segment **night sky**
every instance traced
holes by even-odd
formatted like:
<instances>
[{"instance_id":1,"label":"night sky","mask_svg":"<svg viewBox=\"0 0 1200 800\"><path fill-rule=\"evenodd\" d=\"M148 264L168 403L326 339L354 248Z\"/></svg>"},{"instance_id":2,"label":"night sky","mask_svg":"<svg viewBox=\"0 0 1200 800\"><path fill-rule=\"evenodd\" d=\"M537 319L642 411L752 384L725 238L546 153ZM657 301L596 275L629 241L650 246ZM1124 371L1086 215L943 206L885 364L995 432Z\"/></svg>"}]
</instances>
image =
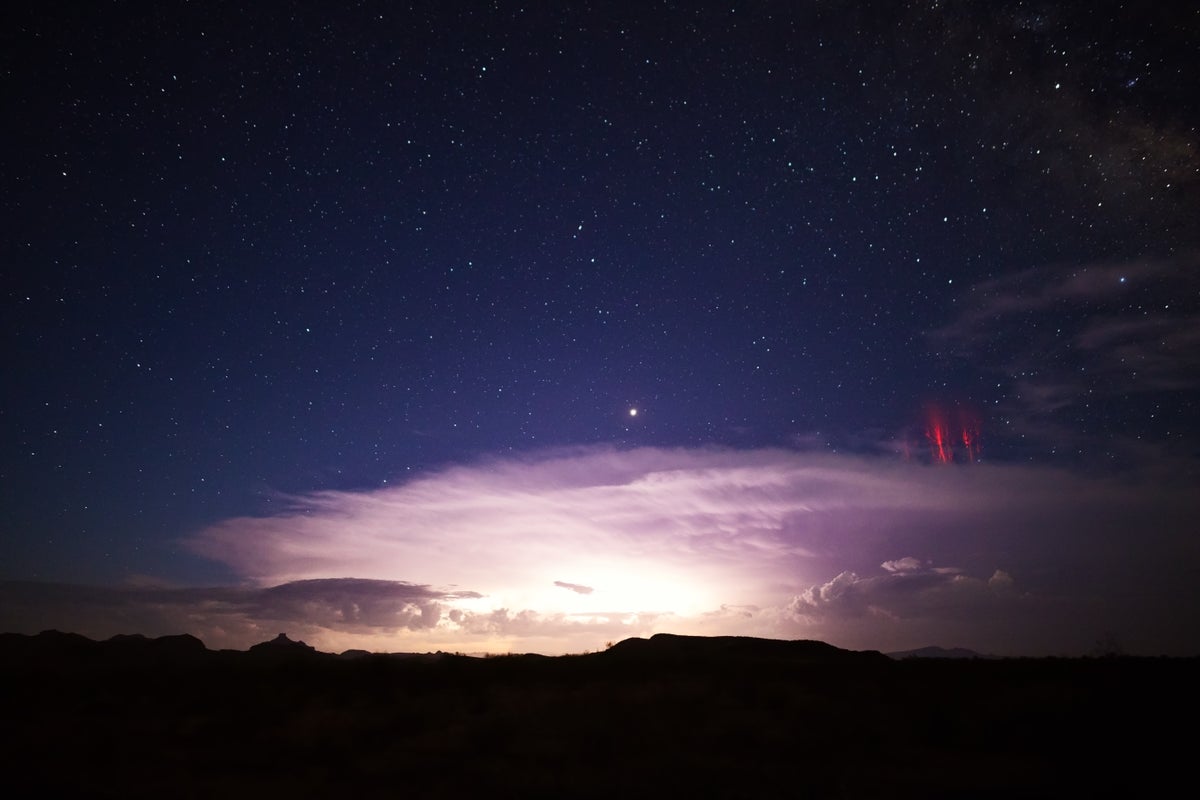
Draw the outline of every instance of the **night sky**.
<instances>
[{"instance_id":1,"label":"night sky","mask_svg":"<svg viewBox=\"0 0 1200 800\"><path fill-rule=\"evenodd\" d=\"M283 631L324 649L578 652L655 631L822 639L841 646L889 650L935 644L1006 654L1087 653L1098 645L1144 654L1200 653L1200 93L1200 5L1193 3L912 2L908 3L108 3L17 4L0 24L1 142L0 629L30 632L52 627L93 635L195 633L210 646L244 647Z\"/></svg>"}]
</instances>

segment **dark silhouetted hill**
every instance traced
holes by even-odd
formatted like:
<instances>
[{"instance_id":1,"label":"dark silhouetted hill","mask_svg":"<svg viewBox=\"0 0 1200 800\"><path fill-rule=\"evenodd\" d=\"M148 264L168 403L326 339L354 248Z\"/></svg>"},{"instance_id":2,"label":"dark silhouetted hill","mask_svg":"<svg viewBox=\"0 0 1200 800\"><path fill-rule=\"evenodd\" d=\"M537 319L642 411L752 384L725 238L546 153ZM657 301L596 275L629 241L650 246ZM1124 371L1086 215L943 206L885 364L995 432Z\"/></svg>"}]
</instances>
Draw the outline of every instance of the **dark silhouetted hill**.
<instances>
[{"instance_id":1,"label":"dark silhouetted hill","mask_svg":"<svg viewBox=\"0 0 1200 800\"><path fill-rule=\"evenodd\" d=\"M197 637L186 634L150 638L140 635L118 635L103 641L96 641L80 635L50 630L31 636L16 634L0 634L0 658L9 666L65 671L85 669L198 665L213 655Z\"/></svg>"},{"instance_id":2,"label":"dark silhouetted hill","mask_svg":"<svg viewBox=\"0 0 1200 800\"><path fill-rule=\"evenodd\" d=\"M1192 741L1175 730L1200 712L1196 659L1017 659L889 658L879 653L846 651L822 642L663 635L622 641L599 653L556 657L522 655L476 658L447 654L321 653L284 635L244 651L210 651L196 638L120 636L101 642L52 630L35 636L0 635L0 702L8 735L0 756L4 796L142 798L398 796L451 798L480 795L610 800L614 797L814 797L1157 796L1190 776Z\"/></svg>"},{"instance_id":3,"label":"dark silhouetted hill","mask_svg":"<svg viewBox=\"0 0 1200 800\"><path fill-rule=\"evenodd\" d=\"M274 639L251 646L247 652L250 657L258 661L285 662L326 658L333 658L331 654L319 652L313 647L302 641L291 640L285 633L281 633Z\"/></svg>"},{"instance_id":4,"label":"dark silhouetted hill","mask_svg":"<svg viewBox=\"0 0 1200 800\"><path fill-rule=\"evenodd\" d=\"M903 651L890 652L885 655L895 660L919 658L926 659L994 659L998 656L984 654L965 648L944 648L936 646L926 647Z\"/></svg>"},{"instance_id":5,"label":"dark silhouetted hill","mask_svg":"<svg viewBox=\"0 0 1200 800\"><path fill-rule=\"evenodd\" d=\"M859 665L886 662L888 657L874 651L849 651L816 640L777 640L737 636L688 636L662 633L654 635L650 639L632 638L620 641L599 655L611 660L642 661L649 663L674 663L715 664L739 661L762 662L771 661L793 663Z\"/></svg>"},{"instance_id":6,"label":"dark silhouetted hill","mask_svg":"<svg viewBox=\"0 0 1200 800\"><path fill-rule=\"evenodd\" d=\"M10 633L0 634L0 653L6 661L10 659L67 659L80 656L94 651L97 642L78 634L61 632L56 630L47 630L33 636Z\"/></svg>"}]
</instances>

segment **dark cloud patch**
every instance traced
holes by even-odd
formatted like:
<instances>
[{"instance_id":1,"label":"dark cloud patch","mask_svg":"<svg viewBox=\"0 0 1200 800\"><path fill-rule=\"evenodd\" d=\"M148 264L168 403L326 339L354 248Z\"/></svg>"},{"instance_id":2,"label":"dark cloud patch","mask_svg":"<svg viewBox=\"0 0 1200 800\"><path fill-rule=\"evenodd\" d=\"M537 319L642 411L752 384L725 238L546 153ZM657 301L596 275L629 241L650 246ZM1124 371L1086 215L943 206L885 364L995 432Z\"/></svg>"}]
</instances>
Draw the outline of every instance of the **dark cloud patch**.
<instances>
[{"instance_id":1,"label":"dark cloud patch","mask_svg":"<svg viewBox=\"0 0 1200 800\"><path fill-rule=\"evenodd\" d=\"M476 592L438 592L426 586L402 582L349 578L300 580L250 592L245 600L246 613L261 619L300 620L323 627L338 629L382 628L387 629L412 628L429 628L436 624L442 615L441 602L447 600L480 597Z\"/></svg>"},{"instance_id":2,"label":"dark cloud patch","mask_svg":"<svg viewBox=\"0 0 1200 800\"><path fill-rule=\"evenodd\" d=\"M0 629L30 633L49 628L70 630L101 638L130 631L160 636L189 630L214 646L244 647L259 641L262 630L365 632L378 633L433 628L444 615L444 602L481 596L469 591L439 591L428 586L397 581L335 578L296 581L266 588L230 587L174 588L154 587L106 587L28 582L0 582Z\"/></svg>"},{"instance_id":3,"label":"dark cloud patch","mask_svg":"<svg viewBox=\"0 0 1200 800\"><path fill-rule=\"evenodd\" d=\"M554 580L554 585L579 594L587 595L593 593L594 589L592 587L571 583Z\"/></svg>"}]
</instances>

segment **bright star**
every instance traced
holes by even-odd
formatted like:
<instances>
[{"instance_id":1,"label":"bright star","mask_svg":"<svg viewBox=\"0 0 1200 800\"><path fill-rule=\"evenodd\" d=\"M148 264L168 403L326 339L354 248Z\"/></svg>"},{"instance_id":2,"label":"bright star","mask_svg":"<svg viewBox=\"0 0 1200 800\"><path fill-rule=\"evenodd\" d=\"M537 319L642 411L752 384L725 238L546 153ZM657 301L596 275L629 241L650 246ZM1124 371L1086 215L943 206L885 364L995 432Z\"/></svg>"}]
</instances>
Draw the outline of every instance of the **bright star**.
<instances>
[{"instance_id":1,"label":"bright star","mask_svg":"<svg viewBox=\"0 0 1200 800\"><path fill-rule=\"evenodd\" d=\"M629 416L634 417L636 417L638 413L638 409L636 408L630 408L629 411Z\"/></svg>"}]
</instances>

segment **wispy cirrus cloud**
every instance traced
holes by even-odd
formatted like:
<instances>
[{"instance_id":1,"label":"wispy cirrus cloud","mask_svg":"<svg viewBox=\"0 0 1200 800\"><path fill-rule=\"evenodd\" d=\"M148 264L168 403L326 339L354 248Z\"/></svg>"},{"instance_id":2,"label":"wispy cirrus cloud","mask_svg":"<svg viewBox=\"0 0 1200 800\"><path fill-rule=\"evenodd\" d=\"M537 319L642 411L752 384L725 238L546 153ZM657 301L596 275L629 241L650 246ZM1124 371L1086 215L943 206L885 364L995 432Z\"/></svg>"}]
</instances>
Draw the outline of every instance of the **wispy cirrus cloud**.
<instances>
[{"instance_id":1,"label":"wispy cirrus cloud","mask_svg":"<svg viewBox=\"0 0 1200 800\"><path fill-rule=\"evenodd\" d=\"M1095 413L1097 407L1119 405L1126 396L1194 390L1200 383L1200 273L1196 256L1182 255L1166 260L1141 260L1025 270L972 285L958 300L959 314L947 324L928 335L935 349L959 356L1001 379L997 415L1006 419L1014 432L1044 442L1081 444L1111 431L1080 429L1081 418L1102 425L1107 419L1116 431L1139 430L1143 420L1122 419L1114 412Z\"/></svg>"}]
</instances>

